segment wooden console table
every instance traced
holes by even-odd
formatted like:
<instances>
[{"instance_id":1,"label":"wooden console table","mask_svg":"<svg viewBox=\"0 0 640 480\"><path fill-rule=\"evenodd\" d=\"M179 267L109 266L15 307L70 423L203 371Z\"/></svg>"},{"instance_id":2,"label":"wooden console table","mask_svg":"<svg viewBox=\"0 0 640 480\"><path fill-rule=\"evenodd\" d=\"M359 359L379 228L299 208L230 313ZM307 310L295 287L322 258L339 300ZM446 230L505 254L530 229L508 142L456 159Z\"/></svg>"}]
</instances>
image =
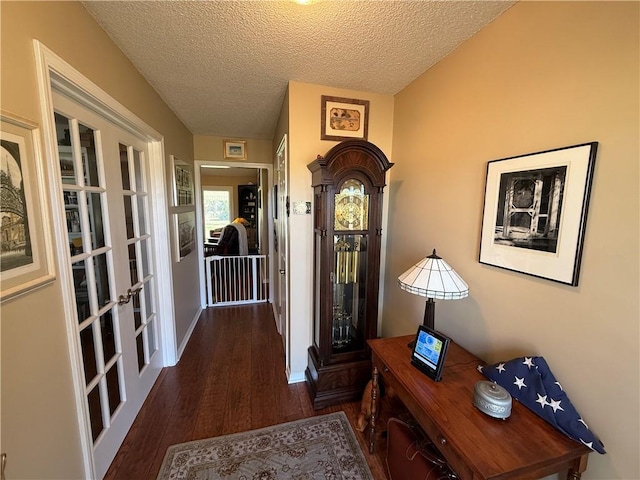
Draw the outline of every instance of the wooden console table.
<instances>
[{"instance_id":1,"label":"wooden console table","mask_svg":"<svg viewBox=\"0 0 640 480\"><path fill-rule=\"evenodd\" d=\"M513 400L511 416L505 420L491 418L473 406L473 391L475 383L486 378L476 368L484 363L452 341L449 345L441 382L434 382L411 365L408 344L415 336L390 338L368 340L372 351L373 369L372 412L370 424L370 453L374 448L376 421L378 409L378 376L392 389L436 445L461 480L473 480L534 479L568 470L568 480L579 480L586 468L590 449L564 435L518 402Z\"/></svg>"}]
</instances>

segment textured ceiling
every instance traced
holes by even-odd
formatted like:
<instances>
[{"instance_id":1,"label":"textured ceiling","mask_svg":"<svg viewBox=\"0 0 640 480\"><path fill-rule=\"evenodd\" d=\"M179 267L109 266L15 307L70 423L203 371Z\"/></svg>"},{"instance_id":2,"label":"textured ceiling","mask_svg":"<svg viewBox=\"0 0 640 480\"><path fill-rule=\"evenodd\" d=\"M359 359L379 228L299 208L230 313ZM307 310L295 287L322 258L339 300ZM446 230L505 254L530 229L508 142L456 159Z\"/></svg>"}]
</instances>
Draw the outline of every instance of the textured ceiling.
<instances>
[{"instance_id":1,"label":"textured ceiling","mask_svg":"<svg viewBox=\"0 0 640 480\"><path fill-rule=\"evenodd\" d=\"M250 1L228 0L224 1L84 1L84 6L177 115L194 134L261 139L272 139L288 81L292 80L334 87L394 95L512 5L515 1L459 1L313 0L306 6L290 1Z\"/></svg>"}]
</instances>

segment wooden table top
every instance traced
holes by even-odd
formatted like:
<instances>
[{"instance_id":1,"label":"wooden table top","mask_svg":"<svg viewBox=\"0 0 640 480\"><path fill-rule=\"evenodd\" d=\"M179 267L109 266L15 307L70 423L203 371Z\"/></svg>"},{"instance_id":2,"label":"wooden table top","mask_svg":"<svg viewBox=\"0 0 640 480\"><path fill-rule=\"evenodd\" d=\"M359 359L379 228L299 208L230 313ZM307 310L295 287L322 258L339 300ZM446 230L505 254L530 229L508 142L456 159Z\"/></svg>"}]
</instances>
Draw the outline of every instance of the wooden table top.
<instances>
[{"instance_id":1,"label":"wooden table top","mask_svg":"<svg viewBox=\"0 0 640 480\"><path fill-rule=\"evenodd\" d=\"M477 369L483 362L452 341L449 346L441 381L436 383L410 364L410 350L406 344L416 336L410 336L368 340L374 355L389 369L383 376L391 374L409 394L419 407L436 425L438 429L474 474L474 478L494 479L507 478L538 478L575 463L583 456L582 461L586 469L586 456L591 450L560 432L514 399L510 417L505 420L493 418L483 413L473 405L474 385L481 380L487 380Z\"/></svg>"}]
</instances>

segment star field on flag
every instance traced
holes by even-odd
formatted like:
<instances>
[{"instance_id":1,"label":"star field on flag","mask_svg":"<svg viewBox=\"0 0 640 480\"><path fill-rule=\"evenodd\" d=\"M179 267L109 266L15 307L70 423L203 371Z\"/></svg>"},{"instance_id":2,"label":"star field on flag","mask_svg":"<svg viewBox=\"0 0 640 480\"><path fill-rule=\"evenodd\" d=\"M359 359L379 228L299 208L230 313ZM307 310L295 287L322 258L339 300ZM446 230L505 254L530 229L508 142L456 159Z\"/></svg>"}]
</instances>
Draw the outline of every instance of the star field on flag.
<instances>
[{"instance_id":1,"label":"star field on flag","mask_svg":"<svg viewBox=\"0 0 640 480\"><path fill-rule=\"evenodd\" d=\"M520 357L506 362L501 362L491 365L479 366L478 370L488 378L506 389L511 396L569 437L602 454L606 453L603 444L599 439L588 427L568 398L561 385L554 376L547 363L543 357Z\"/></svg>"}]
</instances>

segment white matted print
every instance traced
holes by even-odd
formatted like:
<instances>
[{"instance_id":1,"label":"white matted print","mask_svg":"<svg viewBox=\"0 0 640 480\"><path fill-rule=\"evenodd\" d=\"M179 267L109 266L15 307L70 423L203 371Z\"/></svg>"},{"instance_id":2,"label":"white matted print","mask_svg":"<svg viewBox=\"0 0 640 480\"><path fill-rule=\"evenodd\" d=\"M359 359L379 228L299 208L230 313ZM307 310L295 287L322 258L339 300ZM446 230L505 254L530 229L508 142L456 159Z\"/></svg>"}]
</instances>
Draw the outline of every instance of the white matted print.
<instances>
[{"instance_id":1,"label":"white matted print","mask_svg":"<svg viewBox=\"0 0 640 480\"><path fill-rule=\"evenodd\" d=\"M595 159L598 142L582 144L488 162L479 262L575 286L578 282Z\"/></svg>"},{"instance_id":2,"label":"white matted print","mask_svg":"<svg viewBox=\"0 0 640 480\"><path fill-rule=\"evenodd\" d=\"M1 116L0 143L0 190L1 194L0 209L1 230L0 235L0 300L4 301L55 280L52 266L47 207L41 202L44 197L44 181L40 153L39 128L29 121L2 111Z\"/></svg>"},{"instance_id":3,"label":"white matted print","mask_svg":"<svg viewBox=\"0 0 640 480\"><path fill-rule=\"evenodd\" d=\"M191 253L195 248L196 229L195 222L195 214L194 210L189 212L186 212L174 214L174 230L176 242L175 253L176 261L180 262L185 257Z\"/></svg>"},{"instance_id":4,"label":"white matted print","mask_svg":"<svg viewBox=\"0 0 640 480\"><path fill-rule=\"evenodd\" d=\"M194 205L194 187L192 171L192 167L187 163L172 155L171 156L171 163L173 172L174 202L174 206L189 206Z\"/></svg>"},{"instance_id":5,"label":"white matted print","mask_svg":"<svg viewBox=\"0 0 640 480\"><path fill-rule=\"evenodd\" d=\"M229 160L247 160L247 154L246 141L232 140L223 140L224 155L224 159Z\"/></svg>"}]
</instances>

